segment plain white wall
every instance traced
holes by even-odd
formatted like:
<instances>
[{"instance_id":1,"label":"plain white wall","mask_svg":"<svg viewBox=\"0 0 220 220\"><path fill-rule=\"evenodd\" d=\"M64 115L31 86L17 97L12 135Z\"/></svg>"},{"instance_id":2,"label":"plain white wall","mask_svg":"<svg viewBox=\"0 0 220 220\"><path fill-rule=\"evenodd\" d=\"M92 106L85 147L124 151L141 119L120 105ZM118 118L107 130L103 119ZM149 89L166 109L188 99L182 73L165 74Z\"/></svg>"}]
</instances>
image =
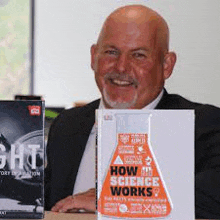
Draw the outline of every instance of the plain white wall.
<instances>
[{"instance_id":1,"label":"plain white wall","mask_svg":"<svg viewBox=\"0 0 220 220\"><path fill-rule=\"evenodd\" d=\"M46 101L46 106L71 106L73 102L82 100L86 101L90 101L100 96L94 80L93 72L90 67L90 46L95 43L102 25L106 17L117 7L128 4L143 4L150 7L158 12L165 18L169 25L170 29L170 49L176 52L178 57L177 63L172 76L166 83L166 87L169 93L177 93L191 100L199 102L208 103L220 106L220 101L219 96L220 90L219 86L220 82L220 0L186 0L182 1L170 0L147 0L143 1L115 0L82 0L78 1L68 0L50 0L44 1L40 0L36 1L35 34L35 63L34 92L38 95L43 95Z\"/></svg>"}]
</instances>

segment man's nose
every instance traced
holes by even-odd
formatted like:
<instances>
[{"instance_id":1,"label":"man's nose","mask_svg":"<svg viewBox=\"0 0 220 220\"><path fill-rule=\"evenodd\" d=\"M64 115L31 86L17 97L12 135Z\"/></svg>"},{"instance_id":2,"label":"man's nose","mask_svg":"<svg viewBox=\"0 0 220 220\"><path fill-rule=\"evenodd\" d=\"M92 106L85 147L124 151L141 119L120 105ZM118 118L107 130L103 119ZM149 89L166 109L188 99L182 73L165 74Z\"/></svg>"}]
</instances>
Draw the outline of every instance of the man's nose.
<instances>
[{"instance_id":1,"label":"man's nose","mask_svg":"<svg viewBox=\"0 0 220 220\"><path fill-rule=\"evenodd\" d=\"M124 71L128 70L129 65L129 61L127 56L125 55L127 54L120 54L120 55L117 60L116 67L118 72L121 73L126 72Z\"/></svg>"}]
</instances>

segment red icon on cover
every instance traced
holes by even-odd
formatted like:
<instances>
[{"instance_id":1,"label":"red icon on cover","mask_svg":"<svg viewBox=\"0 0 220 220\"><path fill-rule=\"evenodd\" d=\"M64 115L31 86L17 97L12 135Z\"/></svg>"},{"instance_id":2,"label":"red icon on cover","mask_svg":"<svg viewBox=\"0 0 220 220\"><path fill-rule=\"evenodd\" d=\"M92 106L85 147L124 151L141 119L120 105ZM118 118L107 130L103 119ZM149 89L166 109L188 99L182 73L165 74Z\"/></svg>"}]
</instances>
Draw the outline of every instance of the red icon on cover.
<instances>
[{"instance_id":1,"label":"red icon on cover","mask_svg":"<svg viewBox=\"0 0 220 220\"><path fill-rule=\"evenodd\" d=\"M40 116L41 114L41 106L37 106L33 105L34 106L29 105L28 107L29 113L31 116Z\"/></svg>"}]
</instances>

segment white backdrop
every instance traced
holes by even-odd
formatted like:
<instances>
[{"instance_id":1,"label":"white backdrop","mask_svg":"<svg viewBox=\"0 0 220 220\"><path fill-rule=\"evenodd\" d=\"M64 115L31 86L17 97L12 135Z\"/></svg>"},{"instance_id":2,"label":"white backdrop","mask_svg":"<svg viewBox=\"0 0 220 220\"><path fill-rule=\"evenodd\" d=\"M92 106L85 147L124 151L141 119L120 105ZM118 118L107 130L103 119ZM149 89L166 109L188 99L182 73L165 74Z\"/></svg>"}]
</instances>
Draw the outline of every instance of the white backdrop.
<instances>
[{"instance_id":1,"label":"white backdrop","mask_svg":"<svg viewBox=\"0 0 220 220\"><path fill-rule=\"evenodd\" d=\"M46 1L40 0L36 1L35 34L35 60L34 93L38 95L43 95L46 101L46 106L70 106L77 101L90 101L100 96L94 80L93 72L90 67L90 46L95 43L102 25L107 15L113 11L117 7L128 4L143 4L150 7L158 12L165 18L169 25L171 34L170 43L170 49L176 52L178 57L177 63L172 76L166 83L166 87L169 93L177 93L191 100L220 106L220 101L219 96L220 90L219 86L220 82L220 0L186 0L182 1L170 0L145 0L140 1L120 0L82 0L78 1L68 0L48 0Z\"/></svg>"}]
</instances>

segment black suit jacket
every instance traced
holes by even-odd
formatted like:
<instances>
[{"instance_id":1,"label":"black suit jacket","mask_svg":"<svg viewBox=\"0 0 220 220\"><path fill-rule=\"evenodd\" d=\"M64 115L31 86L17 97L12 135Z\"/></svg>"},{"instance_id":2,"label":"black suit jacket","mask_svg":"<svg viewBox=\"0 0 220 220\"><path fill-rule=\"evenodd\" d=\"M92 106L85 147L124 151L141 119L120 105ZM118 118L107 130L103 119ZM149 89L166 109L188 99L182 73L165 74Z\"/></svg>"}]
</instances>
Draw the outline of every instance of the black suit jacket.
<instances>
[{"instance_id":1,"label":"black suit jacket","mask_svg":"<svg viewBox=\"0 0 220 220\"><path fill-rule=\"evenodd\" d=\"M80 162L89 136L95 121L95 111L99 105L99 100L97 100L85 106L66 110L57 117L51 127L49 134L47 149L47 159L48 163L45 172L45 207L48 211L56 202L65 197L72 194L75 181ZM207 105L191 102L178 95L167 94L166 90L156 109L194 109L196 117L195 122L195 185L196 199L195 197L196 218L216 218L220 219L220 109L211 105Z\"/></svg>"}]
</instances>

